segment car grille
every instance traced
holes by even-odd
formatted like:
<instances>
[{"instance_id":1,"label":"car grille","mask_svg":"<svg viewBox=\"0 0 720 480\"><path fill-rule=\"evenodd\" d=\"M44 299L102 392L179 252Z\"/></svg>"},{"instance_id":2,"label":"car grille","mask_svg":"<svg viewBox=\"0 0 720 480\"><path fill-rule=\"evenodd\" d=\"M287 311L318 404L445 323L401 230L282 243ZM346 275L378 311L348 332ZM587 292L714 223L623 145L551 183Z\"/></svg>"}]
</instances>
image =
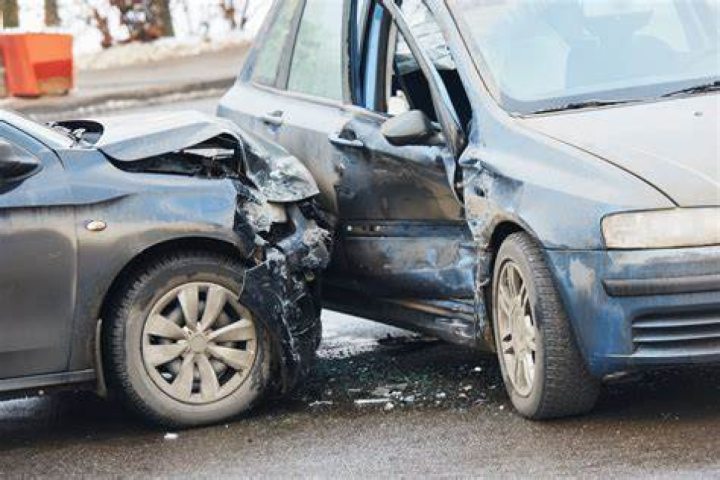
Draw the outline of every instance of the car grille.
<instances>
[{"instance_id":1,"label":"car grille","mask_svg":"<svg viewBox=\"0 0 720 480\"><path fill-rule=\"evenodd\" d=\"M652 354L673 356L678 355L690 355L714 353L720 353L720 311L716 307L709 311L678 312L655 314L647 314L636 318L633 322L633 340L637 353L644 354Z\"/></svg>"}]
</instances>

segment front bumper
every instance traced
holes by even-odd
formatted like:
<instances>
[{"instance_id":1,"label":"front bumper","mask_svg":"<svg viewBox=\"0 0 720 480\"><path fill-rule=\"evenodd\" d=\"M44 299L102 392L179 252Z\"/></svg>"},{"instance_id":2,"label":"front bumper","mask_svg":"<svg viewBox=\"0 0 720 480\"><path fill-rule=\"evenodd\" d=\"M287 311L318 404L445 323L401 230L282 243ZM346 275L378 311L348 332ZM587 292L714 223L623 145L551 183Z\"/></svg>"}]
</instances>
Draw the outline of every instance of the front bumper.
<instances>
[{"instance_id":1,"label":"front bumper","mask_svg":"<svg viewBox=\"0 0 720 480\"><path fill-rule=\"evenodd\" d=\"M581 349L592 373L599 376L646 367L686 364L720 363L720 247L630 251L569 251L547 250L547 256Z\"/></svg>"}]
</instances>

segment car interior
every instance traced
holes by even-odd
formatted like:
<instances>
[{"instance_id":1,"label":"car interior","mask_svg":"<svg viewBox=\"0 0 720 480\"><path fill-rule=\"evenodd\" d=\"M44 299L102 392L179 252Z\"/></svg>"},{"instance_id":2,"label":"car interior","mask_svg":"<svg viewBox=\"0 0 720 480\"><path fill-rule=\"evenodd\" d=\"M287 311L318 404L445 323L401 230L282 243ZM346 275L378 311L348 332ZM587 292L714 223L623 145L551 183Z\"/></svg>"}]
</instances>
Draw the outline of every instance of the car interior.
<instances>
[{"instance_id":1,"label":"car interior","mask_svg":"<svg viewBox=\"0 0 720 480\"><path fill-rule=\"evenodd\" d=\"M429 84L401 33L392 24L389 14L379 14L375 13L371 18L363 63L365 75L365 106L372 110L394 116L413 110L419 110L436 123L438 118L433 105ZM448 47L434 19L423 3L408 2L403 5L403 12L407 16L411 29L419 32L418 38L422 48L428 54L439 73L459 118L462 127L467 131L472 118L472 112L469 100ZM379 12L381 7L375 6Z\"/></svg>"}]
</instances>

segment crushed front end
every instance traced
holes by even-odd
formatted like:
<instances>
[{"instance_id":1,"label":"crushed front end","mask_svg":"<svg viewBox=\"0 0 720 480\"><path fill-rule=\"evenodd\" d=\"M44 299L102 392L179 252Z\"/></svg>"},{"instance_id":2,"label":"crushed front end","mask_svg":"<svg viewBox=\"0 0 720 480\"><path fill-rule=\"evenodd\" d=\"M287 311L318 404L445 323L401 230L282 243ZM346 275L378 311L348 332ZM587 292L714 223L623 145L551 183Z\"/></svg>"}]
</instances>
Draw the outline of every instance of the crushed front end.
<instances>
[{"instance_id":1,"label":"crushed front end","mask_svg":"<svg viewBox=\"0 0 720 480\"><path fill-rule=\"evenodd\" d=\"M281 394L291 391L310 371L322 332L320 320L321 307L320 288L320 274L329 263L331 252L331 236L328 230L319 225L319 220L313 217L309 201L285 205L269 203L258 199L256 195L246 196L252 191L240 189L236 228L241 235L254 234L255 249L250 258L252 265L246 272L240 302L262 319L270 334L272 346L276 356L275 392Z\"/></svg>"}]
</instances>

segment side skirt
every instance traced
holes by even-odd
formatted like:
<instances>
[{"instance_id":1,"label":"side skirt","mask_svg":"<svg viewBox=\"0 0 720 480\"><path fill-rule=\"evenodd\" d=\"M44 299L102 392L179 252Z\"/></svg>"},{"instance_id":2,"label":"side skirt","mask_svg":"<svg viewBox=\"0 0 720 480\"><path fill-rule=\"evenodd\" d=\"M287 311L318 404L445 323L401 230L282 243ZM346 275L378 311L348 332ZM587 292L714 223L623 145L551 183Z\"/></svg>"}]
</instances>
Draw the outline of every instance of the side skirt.
<instances>
[{"instance_id":1,"label":"side skirt","mask_svg":"<svg viewBox=\"0 0 720 480\"><path fill-rule=\"evenodd\" d=\"M449 342L474 348L484 351L492 351L491 347L477 330L478 324L475 307L475 299L445 299L441 300L381 298L371 297L352 291L327 288L324 293L324 308L348 314L355 315L386 324L423 333Z\"/></svg>"},{"instance_id":2,"label":"side skirt","mask_svg":"<svg viewBox=\"0 0 720 480\"><path fill-rule=\"evenodd\" d=\"M13 378L0 380L0 399L13 398L20 396L32 396L41 395L45 393L44 389L53 389L57 387L77 388L82 385L82 388L92 390L95 386L96 374L94 369L77 371L56 373L52 374Z\"/></svg>"}]
</instances>

